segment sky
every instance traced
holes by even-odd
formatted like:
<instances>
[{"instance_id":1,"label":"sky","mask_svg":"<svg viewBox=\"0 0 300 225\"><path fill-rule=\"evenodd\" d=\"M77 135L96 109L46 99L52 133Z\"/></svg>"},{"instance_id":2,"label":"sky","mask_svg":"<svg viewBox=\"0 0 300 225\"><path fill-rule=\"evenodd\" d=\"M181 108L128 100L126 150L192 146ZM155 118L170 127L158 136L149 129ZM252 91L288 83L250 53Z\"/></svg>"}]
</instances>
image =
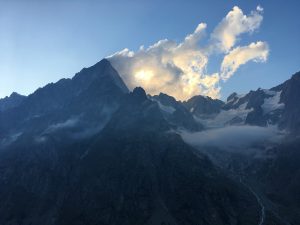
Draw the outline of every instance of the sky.
<instances>
[{"instance_id":1,"label":"sky","mask_svg":"<svg viewBox=\"0 0 300 225\"><path fill-rule=\"evenodd\" d=\"M288 0L282 1L220 1L216 0L202 1L198 0L192 1L181 0L163 1L124 0L82 1L77 0L49 1L26 0L28 1L0 0L0 98L9 95L14 91L26 95L51 82L55 82L62 78L70 78L84 67L89 67L107 56L120 73L126 84L131 88L138 85L144 87L148 93L153 94L162 91L184 100L196 94L202 94L217 98L225 99L231 92L243 93L260 88L270 88L290 78L291 75L300 70L300 2Z\"/></svg>"}]
</instances>

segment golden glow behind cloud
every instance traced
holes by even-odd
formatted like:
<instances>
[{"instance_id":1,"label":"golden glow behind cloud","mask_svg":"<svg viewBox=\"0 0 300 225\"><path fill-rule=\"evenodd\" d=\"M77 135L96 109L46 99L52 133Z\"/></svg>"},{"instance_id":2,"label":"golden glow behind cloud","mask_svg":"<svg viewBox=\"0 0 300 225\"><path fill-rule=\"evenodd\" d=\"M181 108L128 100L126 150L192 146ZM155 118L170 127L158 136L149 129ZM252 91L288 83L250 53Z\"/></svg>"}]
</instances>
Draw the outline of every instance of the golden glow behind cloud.
<instances>
[{"instance_id":1,"label":"golden glow behind cloud","mask_svg":"<svg viewBox=\"0 0 300 225\"><path fill-rule=\"evenodd\" d=\"M235 6L219 24L210 35L209 42L206 46L200 46L199 41L206 36L206 23L200 23L193 33L187 35L184 40L180 43L165 39L159 41L153 45L145 49L142 45L137 52L135 52L125 49L108 57L113 66L117 69L127 85L132 89L137 86L142 86L148 93L153 95L162 92L171 95L180 100L185 100L195 95L207 95L213 98L220 98L220 80L225 81L230 78L239 67L249 61L266 61L268 54L268 45L264 42L251 43L249 46L242 46L234 47L240 34L252 32L258 28L262 20L262 8L258 7L247 16L243 14L241 9ZM216 54L225 54L220 70L208 75L206 68L210 57Z\"/></svg>"}]
</instances>

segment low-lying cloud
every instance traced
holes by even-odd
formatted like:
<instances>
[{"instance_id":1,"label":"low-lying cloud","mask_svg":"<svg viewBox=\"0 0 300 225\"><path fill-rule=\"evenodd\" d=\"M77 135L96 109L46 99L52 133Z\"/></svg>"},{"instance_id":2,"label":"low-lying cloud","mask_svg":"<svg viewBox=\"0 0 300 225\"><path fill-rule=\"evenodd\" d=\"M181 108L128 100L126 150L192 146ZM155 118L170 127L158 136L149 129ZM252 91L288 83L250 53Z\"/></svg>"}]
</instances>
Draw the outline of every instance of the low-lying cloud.
<instances>
[{"instance_id":1,"label":"low-lying cloud","mask_svg":"<svg viewBox=\"0 0 300 225\"><path fill-rule=\"evenodd\" d=\"M250 61L259 62L263 62L267 60L269 50L266 42L258 41L245 46L235 46L243 33L251 33L258 29L263 19L263 9L259 6L253 11L249 15L245 15L239 7L235 6L217 26L209 36L206 32L207 24L201 23L197 26L193 33L187 35L183 41L179 43L167 39L161 40L147 48L141 46L139 50L135 52L125 49L107 57L115 68L117 69L127 85L132 89L137 86L141 86L150 94L154 95L163 92L173 96L180 100L184 100L198 94L207 95L213 98L220 98L220 81L225 81L232 77L237 69L242 65ZM211 57L222 54L224 56L223 61L218 70L212 73L207 73L207 66ZM207 45L201 46L199 42L204 38L208 38Z\"/></svg>"},{"instance_id":2,"label":"low-lying cloud","mask_svg":"<svg viewBox=\"0 0 300 225\"><path fill-rule=\"evenodd\" d=\"M58 130L70 128L75 127L79 122L79 118L75 117L73 117L63 122L58 123L50 125L46 130L45 133L50 133L54 132Z\"/></svg>"},{"instance_id":3,"label":"low-lying cloud","mask_svg":"<svg viewBox=\"0 0 300 225\"><path fill-rule=\"evenodd\" d=\"M278 143L284 136L284 134L278 130L276 126L263 127L255 126L244 125L242 126L231 126L220 128L207 130L200 132L196 132L192 133L188 132L181 132L181 135L184 141L194 146L203 146L214 147L231 151L240 150L246 149L259 144L271 144Z\"/></svg>"}]
</instances>

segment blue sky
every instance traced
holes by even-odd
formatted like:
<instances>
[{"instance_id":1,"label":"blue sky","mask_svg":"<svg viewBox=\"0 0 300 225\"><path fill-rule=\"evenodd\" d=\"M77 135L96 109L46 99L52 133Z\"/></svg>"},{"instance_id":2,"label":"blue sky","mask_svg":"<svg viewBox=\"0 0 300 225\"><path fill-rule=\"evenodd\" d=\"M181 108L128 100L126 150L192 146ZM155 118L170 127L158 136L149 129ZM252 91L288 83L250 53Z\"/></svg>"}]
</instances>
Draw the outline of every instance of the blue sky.
<instances>
[{"instance_id":1,"label":"blue sky","mask_svg":"<svg viewBox=\"0 0 300 225\"><path fill-rule=\"evenodd\" d=\"M166 38L180 43L189 34L193 32L199 23L203 22L207 23L207 33L211 32L234 6L238 6L247 15L259 5L263 7L263 20L259 28L250 34L242 34L237 45L246 45L251 42L264 41L268 43L269 49L269 55L267 61L263 63L250 62L240 66L233 76L225 82L221 82L221 97L225 98L232 92L244 93L259 87L269 88L278 84L287 79L294 73L300 70L300 3L296 1L218 1L214 0L206 1L181 1L177 0L169 1L73 1L69 0L61 1L0 1L0 97L4 97L14 91L24 94L30 94L37 88L65 77L71 77L83 68L90 66L105 57L125 48L135 51L142 45L146 47ZM217 55L208 62L208 71L215 71L220 59Z\"/></svg>"}]
</instances>

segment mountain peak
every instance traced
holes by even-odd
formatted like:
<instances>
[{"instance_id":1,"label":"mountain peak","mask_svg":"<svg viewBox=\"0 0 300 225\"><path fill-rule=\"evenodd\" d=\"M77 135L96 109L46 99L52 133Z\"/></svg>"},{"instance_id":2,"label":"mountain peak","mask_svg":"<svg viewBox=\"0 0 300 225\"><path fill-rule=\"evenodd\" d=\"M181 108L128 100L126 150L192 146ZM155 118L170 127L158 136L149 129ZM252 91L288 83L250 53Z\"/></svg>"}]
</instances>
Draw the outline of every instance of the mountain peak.
<instances>
[{"instance_id":1,"label":"mountain peak","mask_svg":"<svg viewBox=\"0 0 300 225\"><path fill-rule=\"evenodd\" d=\"M116 70L115 70L111 64L108 60L104 58L100 61L92 66L88 68L84 68L78 73L74 76L73 80L77 82L81 85L87 84L86 85L88 86L95 81L98 80L102 81L104 79L108 79L112 80L114 84L120 88L122 92L126 93L130 92L129 91L127 87Z\"/></svg>"},{"instance_id":2,"label":"mountain peak","mask_svg":"<svg viewBox=\"0 0 300 225\"><path fill-rule=\"evenodd\" d=\"M294 80L300 80L300 71L296 72L294 75L293 74L291 79Z\"/></svg>"},{"instance_id":3,"label":"mountain peak","mask_svg":"<svg viewBox=\"0 0 300 225\"><path fill-rule=\"evenodd\" d=\"M236 97L237 97L237 93L235 92L234 92L227 97L227 102L228 102Z\"/></svg>"},{"instance_id":4,"label":"mountain peak","mask_svg":"<svg viewBox=\"0 0 300 225\"><path fill-rule=\"evenodd\" d=\"M8 97L21 97L19 96L23 97L23 96L16 92L12 92L10 96Z\"/></svg>"},{"instance_id":5,"label":"mountain peak","mask_svg":"<svg viewBox=\"0 0 300 225\"><path fill-rule=\"evenodd\" d=\"M91 66L86 68L85 66L83 69L78 73L80 73L87 70L97 69L102 68L102 69L106 67L108 68L113 66L111 64L106 58L104 58L95 64Z\"/></svg>"},{"instance_id":6,"label":"mountain peak","mask_svg":"<svg viewBox=\"0 0 300 225\"><path fill-rule=\"evenodd\" d=\"M147 98L147 96L145 90L141 87L137 87L132 91L131 95L133 98L134 99L138 102L142 102L146 100Z\"/></svg>"},{"instance_id":7,"label":"mountain peak","mask_svg":"<svg viewBox=\"0 0 300 225\"><path fill-rule=\"evenodd\" d=\"M169 105L176 104L176 100L175 98L164 93L160 93L158 97L162 103L167 104L165 105Z\"/></svg>"},{"instance_id":8,"label":"mountain peak","mask_svg":"<svg viewBox=\"0 0 300 225\"><path fill-rule=\"evenodd\" d=\"M14 92L8 97L9 96L4 97L6 98L0 99L0 112L3 111L16 107L21 104L26 97L17 93L18 92Z\"/></svg>"}]
</instances>

